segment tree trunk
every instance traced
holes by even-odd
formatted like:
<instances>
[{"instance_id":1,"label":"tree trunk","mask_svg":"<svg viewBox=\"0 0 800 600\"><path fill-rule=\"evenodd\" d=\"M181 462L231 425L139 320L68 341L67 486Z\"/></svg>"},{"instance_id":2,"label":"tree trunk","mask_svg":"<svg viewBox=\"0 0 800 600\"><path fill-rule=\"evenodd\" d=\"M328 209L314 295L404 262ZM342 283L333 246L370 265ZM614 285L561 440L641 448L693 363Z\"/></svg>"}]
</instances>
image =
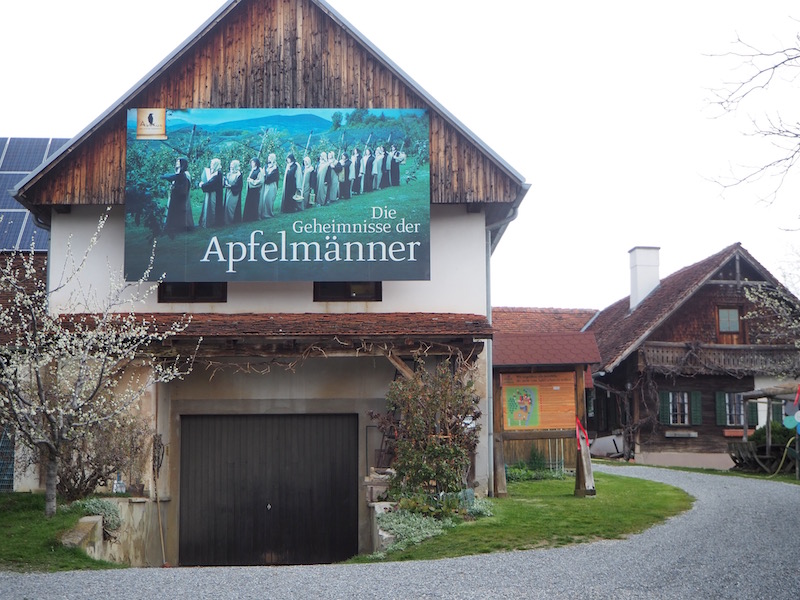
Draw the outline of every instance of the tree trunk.
<instances>
[{"instance_id":1,"label":"tree trunk","mask_svg":"<svg viewBox=\"0 0 800 600\"><path fill-rule=\"evenodd\" d=\"M47 451L45 489L45 498L46 502L45 509L45 514L48 518L54 516L56 512L56 491L58 467L58 463L57 456L51 451Z\"/></svg>"}]
</instances>

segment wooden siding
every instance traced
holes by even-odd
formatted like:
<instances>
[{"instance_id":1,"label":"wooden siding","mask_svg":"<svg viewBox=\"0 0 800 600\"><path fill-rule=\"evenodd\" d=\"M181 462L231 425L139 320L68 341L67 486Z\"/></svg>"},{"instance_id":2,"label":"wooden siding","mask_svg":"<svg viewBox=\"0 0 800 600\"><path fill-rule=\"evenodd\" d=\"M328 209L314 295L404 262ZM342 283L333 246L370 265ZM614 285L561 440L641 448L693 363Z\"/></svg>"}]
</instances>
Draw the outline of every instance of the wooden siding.
<instances>
[{"instance_id":1,"label":"wooden siding","mask_svg":"<svg viewBox=\"0 0 800 600\"><path fill-rule=\"evenodd\" d=\"M747 344L749 339L749 321L741 320L742 332L735 341L729 336L720 336L717 315L719 307L739 307L740 318L753 309L753 304L746 299L744 286L732 283L730 285L716 284L708 284L699 289L685 304L650 336L649 341L680 342L689 340L707 344L720 343L734 343Z\"/></svg>"},{"instance_id":2,"label":"wooden siding","mask_svg":"<svg viewBox=\"0 0 800 600\"><path fill-rule=\"evenodd\" d=\"M741 345L726 345L658 342L648 342L643 345L639 352L639 372L649 368L658 373L674 373L679 372L684 376L691 376L695 374L711 374L754 375L773 372L800 372L800 352L793 346Z\"/></svg>"},{"instance_id":3,"label":"wooden siding","mask_svg":"<svg viewBox=\"0 0 800 600\"><path fill-rule=\"evenodd\" d=\"M203 34L191 41L122 104L117 106L49 170L45 170L22 191L28 206L90 205L115 205L124 203L125 171L125 110L136 107L197 108L399 108L430 108L431 202L436 203L515 202L522 193L522 183L457 128L448 118L434 109L377 55L311 0L246 0L234 6Z\"/></svg>"},{"instance_id":4,"label":"wooden siding","mask_svg":"<svg viewBox=\"0 0 800 600\"><path fill-rule=\"evenodd\" d=\"M700 376L691 378L673 380L657 378L656 383L658 391L675 391L700 392L701 404L700 412L702 423L690 425L671 425L659 423L654 426L646 426L642 428L639 440L645 452L679 452L726 453L729 439L724 433L729 427L716 425L716 407L715 396L716 392L744 392L754 389L753 377L736 378L717 376L707 377ZM698 437L667 437L666 432L696 432ZM658 411L658 398L650 400L650 410ZM641 416L645 416L647 409L643 406Z\"/></svg>"}]
</instances>

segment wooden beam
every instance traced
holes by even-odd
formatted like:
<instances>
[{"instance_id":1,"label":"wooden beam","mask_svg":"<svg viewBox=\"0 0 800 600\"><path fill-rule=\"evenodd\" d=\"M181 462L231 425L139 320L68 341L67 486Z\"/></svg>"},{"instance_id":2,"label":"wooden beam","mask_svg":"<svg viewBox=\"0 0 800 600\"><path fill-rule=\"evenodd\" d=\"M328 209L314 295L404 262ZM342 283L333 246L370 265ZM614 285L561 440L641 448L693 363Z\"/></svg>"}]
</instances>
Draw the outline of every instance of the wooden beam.
<instances>
[{"instance_id":1,"label":"wooden beam","mask_svg":"<svg viewBox=\"0 0 800 600\"><path fill-rule=\"evenodd\" d=\"M414 379L414 372L411 368L406 365L404 361L395 355L393 351L390 350L385 352L385 356L394 367L407 379Z\"/></svg>"}]
</instances>

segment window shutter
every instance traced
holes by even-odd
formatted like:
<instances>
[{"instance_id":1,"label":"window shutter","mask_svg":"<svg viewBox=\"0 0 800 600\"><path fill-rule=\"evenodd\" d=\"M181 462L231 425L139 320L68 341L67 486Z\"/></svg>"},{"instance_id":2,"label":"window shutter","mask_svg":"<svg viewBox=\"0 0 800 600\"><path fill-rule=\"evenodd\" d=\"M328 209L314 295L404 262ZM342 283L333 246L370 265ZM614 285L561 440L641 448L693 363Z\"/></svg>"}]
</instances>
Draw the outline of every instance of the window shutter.
<instances>
[{"instance_id":1,"label":"window shutter","mask_svg":"<svg viewBox=\"0 0 800 600\"><path fill-rule=\"evenodd\" d=\"M727 426L727 421L726 392L716 392L715 395L716 423L717 426Z\"/></svg>"},{"instance_id":2,"label":"window shutter","mask_svg":"<svg viewBox=\"0 0 800 600\"><path fill-rule=\"evenodd\" d=\"M702 424L702 403L701 399L702 397L701 392L697 391L690 392L690 405L691 425L698 425Z\"/></svg>"},{"instance_id":3,"label":"window shutter","mask_svg":"<svg viewBox=\"0 0 800 600\"><path fill-rule=\"evenodd\" d=\"M776 402L771 404L772 410L771 420L781 422L783 421L783 406L779 403Z\"/></svg>"},{"instance_id":4,"label":"window shutter","mask_svg":"<svg viewBox=\"0 0 800 600\"><path fill-rule=\"evenodd\" d=\"M756 428L758 425L758 406L756 402L749 402L747 408L748 412L747 416L748 424L748 428Z\"/></svg>"},{"instance_id":5,"label":"window shutter","mask_svg":"<svg viewBox=\"0 0 800 600\"><path fill-rule=\"evenodd\" d=\"M670 424L670 393L663 391L659 391L659 422L662 424Z\"/></svg>"}]
</instances>

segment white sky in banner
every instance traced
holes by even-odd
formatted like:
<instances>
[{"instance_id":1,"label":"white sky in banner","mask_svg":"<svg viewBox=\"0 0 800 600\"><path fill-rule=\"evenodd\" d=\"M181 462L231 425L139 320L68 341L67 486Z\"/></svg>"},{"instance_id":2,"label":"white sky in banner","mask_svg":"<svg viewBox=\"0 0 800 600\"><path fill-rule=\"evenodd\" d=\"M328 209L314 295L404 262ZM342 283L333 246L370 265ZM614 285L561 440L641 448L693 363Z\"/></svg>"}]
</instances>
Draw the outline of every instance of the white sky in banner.
<instances>
[{"instance_id":1,"label":"white sky in banner","mask_svg":"<svg viewBox=\"0 0 800 600\"><path fill-rule=\"evenodd\" d=\"M743 0L663 3L583 0L567 2L423 0L383 3L372 0L329 0L330 5L532 184L516 221L510 225L492 260L494 305L601 308L629 293L628 250L637 245L660 246L662 277L738 241L779 278L797 267L794 248L800 246L800 212L798 175L786 179L775 203L759 202L775 181L723 191L714 181L741 165L759 165L772 156L768 140L746 136L751 119L778 112L796 122L799 85L757 95L737 116L722 116L709 105L709 89L737 79L736 61L715 56L730 50L737 36L768 51L796 43L800 14L796 3L782 0L760 3ZM3 92L0 96L0 137L73 137L113 104L222 6L221 0L140 0L136 2L32 0L4 4L0 34Z\"/></svg>"}]
</instances>

